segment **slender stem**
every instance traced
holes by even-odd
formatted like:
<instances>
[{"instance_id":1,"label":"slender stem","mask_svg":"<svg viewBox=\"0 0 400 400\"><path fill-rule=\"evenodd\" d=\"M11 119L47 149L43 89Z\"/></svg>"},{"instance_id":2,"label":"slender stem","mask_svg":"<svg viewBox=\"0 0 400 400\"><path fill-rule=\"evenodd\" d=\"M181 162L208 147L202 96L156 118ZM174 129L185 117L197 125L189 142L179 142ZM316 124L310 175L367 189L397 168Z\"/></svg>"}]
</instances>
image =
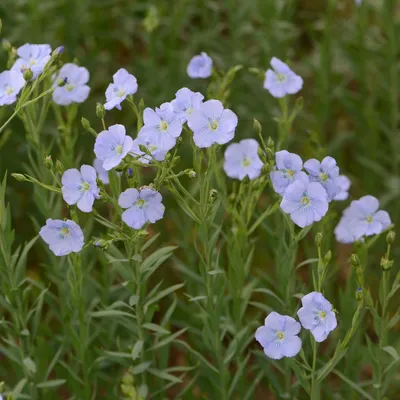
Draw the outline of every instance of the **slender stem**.
<instances>
[{"instance_id":1,"label":"slender stem","mask_svg":"<svg viewBox=\"0 0 400 400\"><path fill-rule=\"evenodd\" d=\"M316 374L317 376L316 366L318 345L316 341L312 338L312 342L313 356L312 365L311 386L311 400L319 400L320 398L320 390L319 386L316 381Z\"/></svg>"}]
</instances>

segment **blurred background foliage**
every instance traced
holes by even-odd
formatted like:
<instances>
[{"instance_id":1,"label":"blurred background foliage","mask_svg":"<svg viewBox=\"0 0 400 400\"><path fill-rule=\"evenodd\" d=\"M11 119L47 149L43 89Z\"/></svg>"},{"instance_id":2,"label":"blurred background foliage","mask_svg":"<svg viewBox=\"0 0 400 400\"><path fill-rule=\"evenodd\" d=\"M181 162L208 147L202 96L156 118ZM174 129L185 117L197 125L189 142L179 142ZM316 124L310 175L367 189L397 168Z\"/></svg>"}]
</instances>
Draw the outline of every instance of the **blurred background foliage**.
<instances>
[{"instance_id":1,"label":"blurred background foliage","mask_svg":"<svg viewBox=\"0 0 400 400\"><path fill-rule=\"evenodd\" d=\"M247 69L253 67L265 70L273 56L289 61L293 70L304 78L303 90L304 108L296 120L289 150L300 154L303 160L330 155L337 159L341 172L352 179L351 200L370 193L380 199L382 208L387 210L397 225L400 215L400 143L399 126L400 2L393 0L364 0L364 7L357 7L352 0L141 0L0 0L0 17L3 22L3 37L17 47L25 43L49 43L52 47L65 46L63 61L75 61L89 69L91 92L89 99L79 108L79 114L88 118L96 129L100 131L100 123L95 114L95 102L104 102L104 92L113 74L122 66L137 77L139 88L136 98L143 97L147 106L154 107L173 98L176 91L185 86L205 94L208 82L190 80L186 73L187 63L194 54L205 51L213 58L215 66L222 71L240 63L244 66L233 83L228 105L238 114L239 122L235 140L255 135L252 126L254 117L262 123L264 136L275 138L277 133L274 117L278 114L278 103L262 87L262 82ZM37 225L29 221L31 215L42 224L49 216L33 205L31 186L10 180L7 189L7 199L12 205L14 225L19 243L30 240L37 233ZM21 121L15 120L0 140L0 177L8 172L21 172L26 159L27 145ZM169 201L164 240L177 243L188 251L188 244L175 238L183 237L187 224L174 201ZM267 273L272 267L274 250L278 237L259 248L253 265ZM122 122L132 136L136 136L134 118L129 108L125 106L123 111L113 111L106 115L107 125ZM346 281L349 274L344 262L351 251L348 246L335 246L335 263L340 271L338 281ZM93 140L82 128L77 148L82 161L91 164ZM373 282L380 275L379 262L385 245L383 240L381 250L370 257L367 280ZM43 141L49 141L58 135L55 118L50 118L43 129ZM41 260L41 246L35 246L30 261L32 271ZM337 308L343 311L342 319L351 319L351 315L346 316L346 304L337 298ZM0 65L6 66L8 53L0 51ZM399 245L393 247L393 258L400 259ZM9 112L3 108L0 112L2 119ZM325 223L333 229L335 220ZM158 278L171 278L166 272ZM55 210L53 217L60 216Z\"/></svg>"}]
</instances>

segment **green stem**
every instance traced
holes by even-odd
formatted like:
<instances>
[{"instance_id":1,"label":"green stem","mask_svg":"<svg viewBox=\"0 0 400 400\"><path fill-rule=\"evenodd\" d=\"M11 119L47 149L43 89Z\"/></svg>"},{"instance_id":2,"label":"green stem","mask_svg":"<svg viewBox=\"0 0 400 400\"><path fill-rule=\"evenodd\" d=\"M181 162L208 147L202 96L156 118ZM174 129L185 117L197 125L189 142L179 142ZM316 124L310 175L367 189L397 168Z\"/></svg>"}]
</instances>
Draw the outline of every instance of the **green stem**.
<instances>
[{"instance_id":1,"label":"green stem","mask_svg":"<svg viewBox=\"0 0 400 400\"><path fill-rule=\"evenodd\" d=\"M312 365L311 386L311 400L319 400L320 398L320 389L319 385L316 381L317 373L316 369L317 359L317 355L318 345L316 341L312 338L312 342L313 356Z\"/></svg>"}]
</instances>

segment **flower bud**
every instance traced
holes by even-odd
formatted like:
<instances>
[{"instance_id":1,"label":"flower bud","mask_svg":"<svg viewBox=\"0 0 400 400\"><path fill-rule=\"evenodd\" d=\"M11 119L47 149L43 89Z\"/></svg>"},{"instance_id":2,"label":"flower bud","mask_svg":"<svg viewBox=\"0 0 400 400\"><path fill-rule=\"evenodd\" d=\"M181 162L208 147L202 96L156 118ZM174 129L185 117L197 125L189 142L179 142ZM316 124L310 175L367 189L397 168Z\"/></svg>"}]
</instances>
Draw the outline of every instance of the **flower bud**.
<instances>
[{"instance_id":1,"label":"flower bud","mask_svg":"<svg viewBox=\"0 0 400 400\"><path fill-rule=\"evenodd\" d=\"M21 182L25 181L29 181L28 180L23 174L17 173L12 173L11 176L16 179L16 180Z\"/></svg>"},{"instance_id":2,"label":"flower bud","mask_svg":"<svg viewBox=\"0 0 400 400\"><path fill-rule=\"evenodd\" d=\"M3 393L4 392L5 384L3 381L1 382L0 383L0 393Z\"/></svg>"},{"instance_id":3,"label":"flower bud","mask_svg":"<svg viewBox=\"0 0 400 400\"><path fill-rule=\"evenodd\" d=\"M363 292L362 288L358 288L356 291L356 298L359 302L360 301L363 299Z\"/></svg>"},{"instance_id":4,"label":"flower bud","mask_svg":"<svg viewBox=\"0 0 400 400\"><path fill-rule=\"evenodd\" d=\"M2 39L2 46L4 50L8 52L9 51L10 51L12 47L10 42L6 39Z\"/></svg>"},{"instance_id":5,"label":"flower bud","mask_svg":"<svg viewBox=\"0 0 400 400\"><path fill-rule=\"evenodd\" d=\"M387 259L386 257L382 257L380 265L384 271L388 271L392 268L394 261L392 260Z\"/></svg>"},{"instance_id":6,"label":"flower bud","mask_svg":"<svg viewBox=\"0 0 400 400\"><path fill-rule=\"evenodd\" d=\"M320 232L316 234L315 239L315 243L317 247L320 247L322 242L323 236L321 232Z\"/></svg>"},{"instance_id":7,"label":"flower bud","mask_svg":"<svg viewBox=\"0 0 400 400\"><path fill-rule=\"evenodd\" d=\"M97 103L96 106L96 114L98 117L99 118L103 119L105 115L105 110L103 104L99 103Z\"/></svg>"},{"instance_id":8,"label":"flower bud","mask_svg":"<svg viewBox=\"0 0 400 400\"><path fill-rule=\"evenodd\" d=\"M332 253L330 249L325 255L324 260L325 265L329 264L329 262L330 262L332 258Z\"/></svg>"},{"instance_id":9,"label":"flower bud","mask_svg":"<svg viewBox=\"0 0 400 400\"><path fill-rule=\"evenodd\" d=\"M62 87L66 85L68 81L67 77L63 78L64 79L60 78L57 81L57 83L58 87Z\"/></svg>"},{"instance_id":10,"label":"flower bud","mask_svg":"<svg viewBox=\"0 0 400 400\"><path fill-rule=\"evenodd\" d=\"M139 144L139 148L143 153L148 154L149 154L149 150L148 149L145 145L141 144Z\"/></svg>"},{"instance_id":11,"label":"flower bud","mask_svg":"<svg viewBox=\"0 0 400 400\"><path fill-rule=\"evenodd\" d=\"M272 138L270 137L268 137L267 143L267 147L270 148L273 153L274 151L274 142Z\"/></svg>"},{"instance_id":12,"label":"flower bud","mask_svg":"<svg viewBox=\"0 0 400 400\"><path fill-rule=\"evenodd\" d=\"M30 81L32 79L33 75L32 69L28 68L23 71L23 76L26 81Z\"/></svg>"},{"instance_id":13,"label":"flower bud","mask_svg":"<svg viewBox=\"0 0 400 400\"><path fill-rule=\"evenodd\" d=\"M350 262L353 267L355 268L359 267L361 263L360 262L359 258L356 254L352 254L350 258Z\"/></svg>"},{"instance_id":14,"label":"flower bud","mask_svg":"<svg viewBox=\"0 0 400 400\"><path fill-rule=\"evenodd\" d=\"M386 241L389 245L393 244L393 243L395 239L395 232L393 231L389 231L386 237Z\"/></svg>"},{"instance_id":15,"label":"flower bud","mask_svg":"<svg viewBox=\"0 0 400 400\"><path fill-rule=\"evenodd\" d=\"M89 120L85 119L87 118L82 117L81 119L81 123L83 127L85 130L89 130L91 127Z\"/></svg>"},{"instance_id":16,"label":"flower bud","mask_svg":"<svg viewBox=\"0 0 400 400\"><path fill-rule=\"evenodd\" d=\"M58 47L54 50L52 55L55 56L61 55L64 51L64 46L60 46Z\"/></svg>"},{"instance_id":17,"label":"flower bud","mask_svg":"<svg viewBox=\"0 0 400 400\"><path fill-rule=\"evenodd\" d=\"M51 155L47 155L49 156L46 156L44 161L45 163L46 168L48 169L52 169L53 167L53 163Z\"/></svg>"},{"instance_id":18,"label":"flower bud","mask_svg":"<svg viewBox=\"0 0 400 400\"><path fill-rule=\"evenodd\" d=\"M254 119L253 122L253 127L256 131L257 133L261 135L262 131L262 127L260 123L257 119Z\"/></svg>"},{"instance_id":19,"label":"flower bud","mask_svg":"<svg viewBox=\"0 0 400 400\"><path fill-rule=\"evenodd\" d=\"M146 237L150 234L145 230L141 230L137 233L138 237Z\"/></svg>"},{"instance_id":20,"label":"flower bud","mask_svg":"<svg viewBox=\"0 0 400 400\"><path fill-rule=\"evenodd\" d=\"M186 169L185 172L190 178L195 178L196 176L196 172L192 169Z\"/></svg>"},{"instance_id":21,"label":"flower bud","mask_svg":"<svg viewBox=\"0 0 400 400\"><path fill-rule=\"evenodd\" d=\"M56 167L56 172L60 174L63 174L64 171L64 167L62 163L60 162L62 161L56 160L55 169Z\"/></svg>"},{"instance_id":22,"label":"flower bud","mask_svg":"<svg viewBox=\"0 0 400 400\"><path fill-rule=\"evenodd\" d=\"M266 157L268 161L273 161L275 160L275 156L273 151L268 147L266 150Z\"/></svg>"},{"instance_id":23,"label":"flower bud","mask_svg":"<svg viewBox=\"0 0 400 400\"><path fill-rule=\"evenodd\" d=\"M94 246L104 250L108 248L109 244L109 242L103 239L96 239L92 242Z\"/></svg>"},{"instance_id":24,"label":"flower bud","mask_svg":"<svg viewBox=\"0 0 400 400\"><path fill-rule=\"evenodd\" d=\"M122 379L122 383L124 383L126 385L133 385L134 383L134 378L129 371L127 373L126 371Z\"/></svg>"},{"instance_id":25,"label":"flower bud","mask_svg":"<svg viewBox=\"0 0 400 400\"><path fill-rule=\"evenodd\" d=\"M209 193L209 198L212 199L216 198L216 197L218 193L219 192L215 189L211 189Z\"/></svg>"}]
</instances>

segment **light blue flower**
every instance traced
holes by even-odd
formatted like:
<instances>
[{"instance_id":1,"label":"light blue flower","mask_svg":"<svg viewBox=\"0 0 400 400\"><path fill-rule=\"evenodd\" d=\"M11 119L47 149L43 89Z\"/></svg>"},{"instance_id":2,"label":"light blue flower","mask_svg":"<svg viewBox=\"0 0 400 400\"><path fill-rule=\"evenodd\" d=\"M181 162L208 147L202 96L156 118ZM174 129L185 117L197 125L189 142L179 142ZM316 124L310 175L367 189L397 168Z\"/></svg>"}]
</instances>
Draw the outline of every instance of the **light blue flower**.
<instances>
[{"instance_id":1,"label":"light blue flower","mask_svg":"<svg viewBox=\"0 0 400 400\"><path fill-rule=\"evenodd\" d=\"M167 151L171 149L175 146L177 137L179 137L182 131L182 124L175 113L171 103L163 103L160 107L154 110L150 108L145 108L143 115L144 125L139 132L138 136L153 143L158 148L163 149L163 151Z\"/></svg>"},{"instance_id":2,"label":"light blue flower","mask_svg":"<svg viewBox=\"0 0 400 400\"><path fill-rule=\"evenodd\" d=\"M133 141L133 144L131 149L130 154L136 157L141 156L138 160L144 164L147 164L152 161L152 157L153 157L156 161L163 161L168 151L164 149L157 147L154 140L154 136L150 136L146 135L147 136L140 136ZM151 154L153 156L149 156L149 155L140 150L140 145L145 146Z\"/></svg>"},{"instance_id":3,"label":"light blue flower","mask_svg":"<svg viewBox=\"0 0 400 400\"><path fill-rule=\"evenodd\" d=\"M95 143L94 150L96 157L102 161L103 167L106 171L108 171L119 165L122 160L132 148L133 140L131 137L126 135L126 131L124 126L119 124L109 126L108 130L102 131L97 137Z\"/></svg>"},{"instance_id":4,"label":"light blue flower","mask_svg":"<svg viewBox=\"0 0 400 400\"><path fill-rule=\"evenodd\" d=\"M89 73L87 69L71 63L67 63L62 66L57 77L56 78L53 86L57 86L55 89L53 93L53 101L59 105L66 106L75 103L81 103L85 101L89 95L90 89L87 83L89 79ZM57 83L61 80L65 80L66 84L60 88Z\"/></svg>"},{"instance_id":5,"label":"light blue flower","mask_svg":"<svg viewBox=\"0 0 400 400\"><path fill-rule=\"evenodd\" d=\"M339 175L336 179L336 185L340 188L340 192L333 198L333 200L338 201L342 201L347 199L349 195L349 193L348 193L351 183L350 179L347 176L343 175Z\"/></svg>"},{"instance_id":6,"label":"light blue flower","mask_svg":"<svg viewBox=\"0 0 400 400\"><path fill-rule=\"evenodd\" d=\"M294 357L300 352L302 344L301 339L297 336L301 329L301 324L289 316L281 315L275 312L271 312L265 320L265 325L258 328L255 335L256 340L258 341L263 348L265 355L270 358L278 360L284 357Z\"/></svg>"},{"instance_id":7,"label":"light blue flower","mask_svg":"<svg viewBox=\"0 0 400 400\"><path fill-rule=\"evenodd\" d=\"M299 179L306 179L306 174L302 170L303 163L301 159L297 154L291 153L285 150L275 152L276 162L275 171L270 172L270 178L274 189L278 194L283 195L287 187L295 181Z\"/></svg>"},{"instance_id":8,"label":"light blue flower","mask_svg":"<svg viewBox=\"0 0 400 400\"><path fill-rule=\"evenodd\" d=\"M109 84L109 85L106 91L106 102L103 107L107 110L112 110L114 107L121 110L121 104L125 99L128 95L132 95L136 93L138 89L137 79L134 75L130 74L123 68L117 71L113 76L113 83Z\"/></svg>"},{"instance_id":9,"label":"light blue flower","mask_svg":"<svg viewBox=\"0 0 400 400\"><path fill-rule=\"evenodd\" d=\"M93 162L93 166L95 169L96 170L98 179L104 184L109 184L109 180L108 171L106 171L103 167L103 163L99 158L95 158Z\"/></svg>"},{"instance_id":10,"label":"light blue flower","mask_svg":"<svg viewBox=\"0 0 400 400\"><path fill-rule=\"evenodd\" d=\"M258 148L259 146L257 141L253 139L245 139L237 143L230 144L227 148L224 156L225 160L223 168L226 174L231 178L242 180L247 176L251 179L254 179L260 176L263 164L258 155Z\"/></svg>"},{"instance_id":11,"label":"light blue flower","mask_svg":"<svg viewBox=\"0 0 400 400\"><path fill-rule=\"evenodd\" d=\"M355 2L357 6L361 6L362 2L362 0L355 0Z\"/></svg>"},{"instance_id":12,"label":"light blue flower","mask_svg":"<svg viewBox=\"0 0 400 400\"><path fill-rule=\"evenodd\" d=\"M379 202L375 197L368 195L352 202L349 207L344 210L342 217L334 231L337 240L341 243L351 243L355 241L360 240L365 236L370 236L379 234L385 230L390 226L391 222L389 214L385 211L379 210Z\"/></svg>"},{"instance_id":13,"label":"light blue flower","mask_svg":"<svg viewBox=\"0 0 400 400\"><path fill-rule=\"evenodd\" d=\"M303 79L292 71L289 66L280 60L275 57L273 57L270 63L273 69L268 69L265 74L264 88L268 90L273 97L277 98L281 98L288 94L294 94L300 91L303 85Z\"/></svg>"},{"instance_id":14,"label":"light blue flower","mask_svg":"<svg viewBox=\"0 0 400 400\"><path fill-rule=\"evenodd\" d=\"M233 139L238 120L236 114L229 109L225 109L220 101L216 100L208 100L200 105L199 109L195 110L189 115L187 123L189 127L194 133L193 139L196 145L201 148L206 148L215 143L221 144L225 144Z\"/></svg>"},{"instance_id":15,"label":"light blue flower","mask_svg":"<svg viewBox=\"0 0 400 400\"><path fill-rule=\"evenodd\" d=\"M302 306L297 313L297 314L304 329L310 330L316 341L321 342L327 338L330 332L334 330L337 326L336 314L332 310L332 304L324 298L322 294L318 292L312 292L301 298Z\"/></svg>"},{"instance_id":16,"label":"light blue flower","mask_svg":"<svg viewBox=\"0 0 400 400\"><path fill-rule=\"evenodd\" d=\"M17 101L17 96L25 84L25 81L21 72L10 70L12 71L5 71L0 74L0 106L12 104Z\"/></svg>"},{"instance_id":17,"label":"light blue flower","mask_svg":"<svg viewBox=\"0 0 400 400\"><path fill-rule=\"evenodd\" d=\"M329 156L324 158L321 163L315 159L310 159L304 163L304 167L310 175L310 180L312 181L319 182L325 189L327 193L329 202L338 194L341 192L341 188L337 179L339 175L339 169L337 165L336 160Z\"/></svg>"},{"instance_id":18,"label":"light blue flower","mask_svg":"<svg viewBox=\"0 0 400 400\"><path fill-rule=\"evenodd\" d=\"M176 92L176 97L171 103L177 116L182 123L186 122L188 117L194 110L199 108L203 101L204 97L201 93L197 92L196 93L187 88L183 88Z\"/></svg>"},{"instance_id":19,"label":"light blue flower","mask_svg":"<svg viewBox=\"0 0 400 400\"><path fill-rule=\"evenodd\" d=\"M328 203L326 191L319 182L309 182L307 176L296 181L289 186L288 186L284 194L280 207L285 213L289 214L293 222L297 225L302 228L322 219L328 211Z\"/></svg>"},{"instance_id":20,"label":"light blue flower","mask_svg":"<svg viewBox=\"0 0 400 400\"><path fill-rule=\"evenodd\" d=\"M65 171L62 177L62 195L67 204L71 205L76 204L79 209L83 212L91 212L93 206L94 200L99 198L99 194L100 190L97 186L96 177L96 171L92 166L86 165L82 165L80 170L73 168Z\"/></svg>"},{"instance_id":21,"label":"light blue flower","mask_svg":"<svg viewBox=\"0 0 400 400\"><path fill-rule=\"evenodd\" d=\"M203 78L207 78L211 76L212 72L213 61L204 51L200 54L193 57L190 61L187 67L187 73L191 79Z\"/></svg>"},{"instance_id":22,"label":"light blue flower","mask_svg":"<svg viewBox=\"0 0 400 400\"><path fill-rule=\"evenodd\" d=\"M122 220L130 227L134 229L140 229L144 226L146 222L154 223L162 218L164 214L165 208L162 202L162 197L160 193L149 187L144 187L139 190L131 188L124 191L119 197L118 202L121 208L128 209L122 213Z\"/></svg>"},{"instance_id":23,"label":"light blue flower","mask_svg":"<svg viewBox=\"0 0 400 400\"><path fill-rule=\"evenodd\" d=\"M17 49L17 54L19 57L15 62L11 69L20 72L26 69L31 69L33 74L32 79L34 79L43 72L44 69L51 57L51 47L47 44L42 44L40 45L27 43Z\"/></svg>"},{"instance_id":24,"label":"light blue flower","mask_svg":"<svg viewBox=\"0 0 400 400\"><path fill-rule=\"evenodd\" d=\"M81 250L84 244L84 236L80 227L73 220L59 220L47 219L45 226L41 228L40 233L39 233L43 240L48 244L51 251L57 256L63 256L73 252L77 253Z\"/></svg>"}]
</instances>

